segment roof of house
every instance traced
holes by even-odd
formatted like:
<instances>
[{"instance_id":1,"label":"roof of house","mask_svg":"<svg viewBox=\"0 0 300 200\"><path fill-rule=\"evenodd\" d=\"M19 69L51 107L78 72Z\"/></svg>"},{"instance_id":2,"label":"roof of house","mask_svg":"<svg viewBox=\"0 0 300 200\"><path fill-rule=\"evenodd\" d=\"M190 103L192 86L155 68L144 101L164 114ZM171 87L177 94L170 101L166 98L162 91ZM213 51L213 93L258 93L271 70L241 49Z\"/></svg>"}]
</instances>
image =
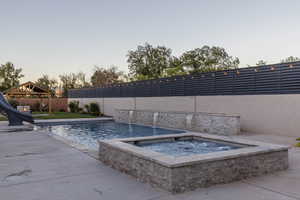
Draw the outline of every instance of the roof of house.
<instances>
[{"instance_id":1,"label":"roof of house","mask_svg":"<svg viewBox=\"0 0 300 200\"><path fill-rule=\"evenodd\" d=\"M50 94L48 90L40 87L38 86L34 83L30 81L29 81L22 84L17 87L11 88L3 92L5 95L12 96L41 96L48 95Z\"/></svg>"}]
</instances>

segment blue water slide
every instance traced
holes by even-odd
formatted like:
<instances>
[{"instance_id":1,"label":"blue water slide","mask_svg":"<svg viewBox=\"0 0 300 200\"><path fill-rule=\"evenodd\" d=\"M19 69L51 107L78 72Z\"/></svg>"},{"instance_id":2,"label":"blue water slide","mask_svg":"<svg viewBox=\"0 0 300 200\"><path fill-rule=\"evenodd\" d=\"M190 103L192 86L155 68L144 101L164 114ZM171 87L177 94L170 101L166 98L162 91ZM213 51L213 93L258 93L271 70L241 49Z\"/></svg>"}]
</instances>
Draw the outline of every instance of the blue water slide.
<instances>
[{"instance_id":1,"label":"blue water slide","mask_svg":"<svg viewBox=\"0 0 300 200\"><path fill-rule=\"evenodd\" d=\"M30 123L34 123L34 120L31 114L21 112L12 107L6 100L1 92L0 93L0 112L7 117L9 122L9 126L14 126L23 125L23 121L29 122Z\"/></svg>"}]
</instances>

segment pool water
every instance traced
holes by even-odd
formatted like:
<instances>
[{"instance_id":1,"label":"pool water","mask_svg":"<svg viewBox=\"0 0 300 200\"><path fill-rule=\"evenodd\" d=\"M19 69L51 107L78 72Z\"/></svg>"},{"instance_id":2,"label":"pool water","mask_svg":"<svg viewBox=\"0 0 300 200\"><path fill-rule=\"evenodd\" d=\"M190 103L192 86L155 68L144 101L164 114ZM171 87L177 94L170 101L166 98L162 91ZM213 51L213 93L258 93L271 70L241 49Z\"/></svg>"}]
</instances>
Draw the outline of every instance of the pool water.
<instances>
[{"instance_id":1,"label":"pool water","mask_svg":"<svg viewBox=\"0 0 300 200\"><path fill-rule=\"evenodd\" d=\"M202 154L214 152L225 151L241 148L243 148L239 146L233 145L215 142L211 141L199 140L181 140L177 141L169 141L150 143L141 143L136 144L137 146L148 149L154 151L166 154L173 156L185 156L197 154Z\"/></svg>"},{"instance_id":2,"label":"pool water","mask_svg":"<svg viewBox=\"0 0 300 200\"><path fill-rule=\"evenodd\" d=\"M137 125L133 124L117 123L113 121L105 121L101 122L91 122L75 124L74 123L70 124L66 124L54 125L48 124L36 126L35 129L44 130L50 131L52 134L60 136L79 144L83 145L89 149L98 150L98 145L97 141L98 139L102 140L107 139L121 138L138 137L159 135L172 134L179 134L185 132L183 131L166 129L147 126Z\"/></svg>"}]
</instances>

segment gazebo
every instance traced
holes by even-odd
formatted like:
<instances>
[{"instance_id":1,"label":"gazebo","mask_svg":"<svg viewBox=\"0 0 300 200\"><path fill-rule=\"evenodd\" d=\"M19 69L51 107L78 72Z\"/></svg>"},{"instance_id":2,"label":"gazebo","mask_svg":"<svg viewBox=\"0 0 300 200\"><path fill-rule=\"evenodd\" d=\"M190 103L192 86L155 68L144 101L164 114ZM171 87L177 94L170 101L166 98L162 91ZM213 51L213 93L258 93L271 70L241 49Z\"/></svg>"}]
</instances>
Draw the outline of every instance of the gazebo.
<instances>
[{"instance_id":1,"label":"gazebo","mask_svg":"<svg viewBox=\"0 0 300 200\"><path fill-rule=\"evenodd\" d=\"M34 83L30 81L27 82L22 84L17 87L9 89L3 92L6 97L13 98L28 97L32 97L45 98L45 97L49 99L48 107L49 111L50 114L51 112L51 93L47 90L38 86Z\"/></svg>"}]
</instances>

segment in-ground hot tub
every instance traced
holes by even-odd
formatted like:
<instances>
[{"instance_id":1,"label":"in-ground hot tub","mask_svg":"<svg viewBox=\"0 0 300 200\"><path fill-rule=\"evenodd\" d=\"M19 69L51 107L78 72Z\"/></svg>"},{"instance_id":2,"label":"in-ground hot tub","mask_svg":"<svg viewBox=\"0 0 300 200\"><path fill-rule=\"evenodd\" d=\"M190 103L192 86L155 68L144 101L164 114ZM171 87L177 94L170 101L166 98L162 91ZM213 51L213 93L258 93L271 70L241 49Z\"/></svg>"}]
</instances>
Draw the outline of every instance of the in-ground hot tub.
<instances>
[{"instance_id":1,"label":"in-ground hot tub","mask_svg":"<svg viewBox=\"0 0 300 200\"><path fill-rule=\"evenodd\" d=\"M284 146L269 144L222 136L217 136L200 133L185 133L181 134L120 139L106 140L99 140L99 159L103 162L119 170L135 177L140 181L147 182L154 186L160 187L173 193L177 193L192 190L201 187L207 187L215 184L226 183L251 177L286 169L288 168L288 147Z\"/></svg>"}]
</instances>

